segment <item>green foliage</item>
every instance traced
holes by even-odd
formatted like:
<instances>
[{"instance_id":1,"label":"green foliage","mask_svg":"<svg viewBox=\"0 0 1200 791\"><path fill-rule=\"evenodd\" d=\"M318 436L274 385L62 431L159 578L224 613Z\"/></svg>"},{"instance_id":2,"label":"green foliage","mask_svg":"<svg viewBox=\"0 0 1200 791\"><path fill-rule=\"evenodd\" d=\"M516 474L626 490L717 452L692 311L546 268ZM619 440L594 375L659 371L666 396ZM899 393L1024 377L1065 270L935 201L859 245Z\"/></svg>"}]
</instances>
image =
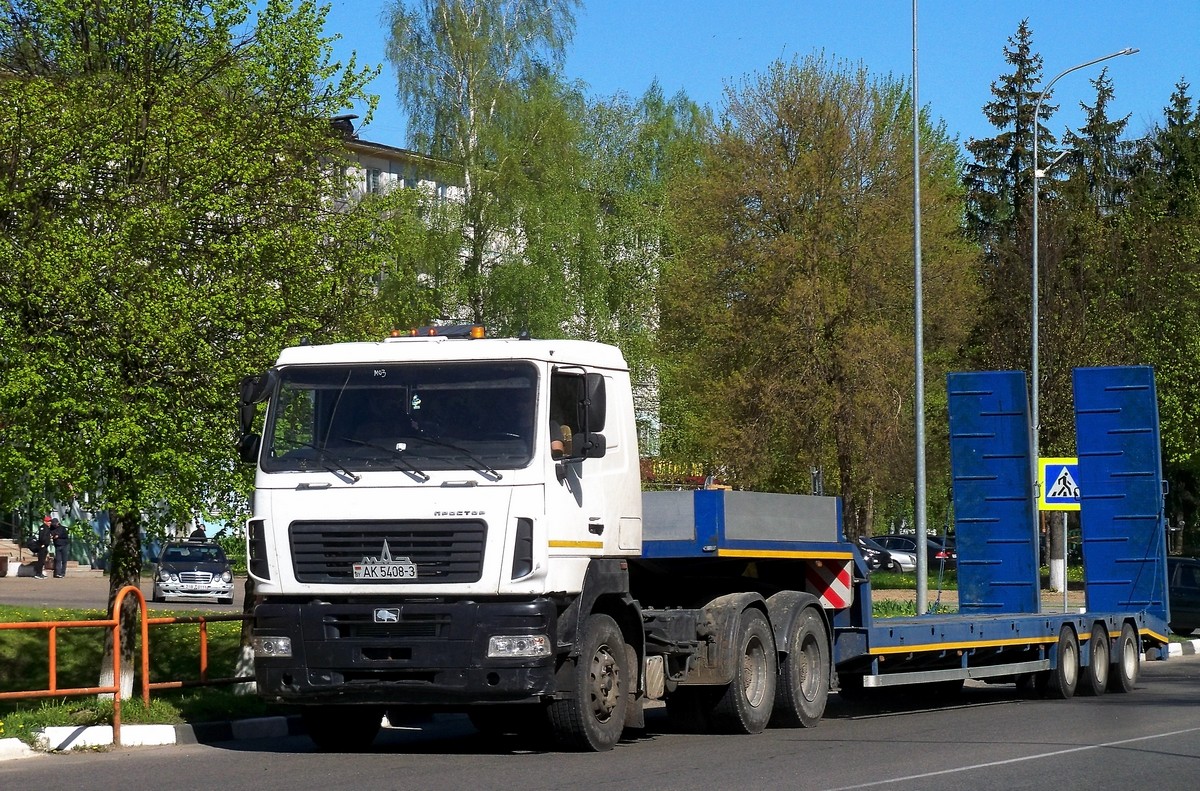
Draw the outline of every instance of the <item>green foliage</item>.
<instances>
[{"instance_id":1,"label":"green foliage","mask_svg":"<svg viewBox=\"0 0 1200 791\"><path fill-rule=\"evenodd\" d=\"M0 261L0 417L7 439L0 447L0 494L9 506L43 490L62 502L83 491L114 515L114 584L137 575L138 531L185 520L200 502L211 512L230 514L244 508L249 479L234 459L236 384L245 372L266 366L280 348L306 336L360 335L365 312L355 308L372 295L372 272L356 217L331 210L327 196L339 190L343 150L328 121L360 95L372 72L329 63L330 40L322 35L324 12L308 1L268 0L250 24L248 1L224 0L199 6L189 0L154 0L151 13L126 13L117 5L63 1L5 5L0 22Z\"/></svg>"},{"instance_id":2,"label":"green foliage","mask_svg":"<svg viewBox=\"0 0 1200 791\"><path fill-rule=\"evenodd\" d=\"M214 540L222 547L229 561L233 574L237 576L244 576L247 572L246 542L244 536L239 533L222 532Z\"/></svg>"},{"instance_id":3,"label":"green foliage","mask_svg":"<svg viewBox=\"0 0 1200 791\"><path fill-rule=\"evenodd\" d=\"M814 58L779 64L728 93L728 109L699 166L676 179L672 207L677 245L661 280L660 372L663 384L664 454L702 465L736 486L782 492L808 492L812 467L832 470L826 488L843 496L848 533L860 533L872 522L872 498L902 490L912 478L913 277L911 263L912 218L911 95L893 79L873 79L861 68L837 67ZM962 196L954 146L943 130L922 122L922 199L927 373L932 384L953 364L975 314L974 254L961 237Z\"/></svg>"},{"instance_id":4,"label":"green foliage","mask_svg":"<svg viewBox=\"0 0 1200 791\"><path fill-rule=\"evenodd\" d=\"M391 5L388 55L397 70L398 96L408 110L412 146L447 161L446 180L457 185L455 199L440 206L425 236L411 229L426 257L403 255L399 235L386 244L396 253L382 277L381 298L403 326L447 318L485 323L492 334L509 335L525 330L538 337L573 337L619 343L640 384L639 407L653 410L652 338L661 259L672 247L666 184L669 173L693 158L703 114L684 95L666 99L656 84L637 102L622 95L589 101L580 86L564 83L558 67L573 30L574 0L543 0L533 3L504 0L412 0Z\"/></svg>"}]
</instances>

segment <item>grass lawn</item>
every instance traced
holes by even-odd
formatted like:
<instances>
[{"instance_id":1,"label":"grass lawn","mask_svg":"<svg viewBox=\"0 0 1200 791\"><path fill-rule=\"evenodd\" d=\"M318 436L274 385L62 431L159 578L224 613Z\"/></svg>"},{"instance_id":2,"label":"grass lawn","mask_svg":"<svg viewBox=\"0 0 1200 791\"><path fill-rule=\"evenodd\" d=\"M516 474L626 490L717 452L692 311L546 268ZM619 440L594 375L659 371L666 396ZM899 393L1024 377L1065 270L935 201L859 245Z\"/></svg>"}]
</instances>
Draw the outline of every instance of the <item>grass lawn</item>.
<instances>
[{"instance_id":1,"label":"grass lawn","mask_svg":"<svg viewBox=\"0 0 1200 791\"><path fill-rule=\"evenodd\" d=\"M232 685L200 686L168 690L152 690L148 709L141 701L140 649L135 656L134 697L122 700L121 723L183 724L269 715L279 712L254 696L235 694ZM112 703L95 695L72 695L59 697L0 701L0 738L16 737L32 745L38 730L57 725L83 726L112 723ZM0 630L0 692L49 689L49 640L47 630ZM198 624L151 625L149 633L150 681L197 681L200 676ZM56 643L56 690L98 686L107 628L59 628ZM207 622L209 679L233 678L236 672L241 623L236 621ZM106 611L0 606L0 622L106 620ZM156 611L153 618L196 614Z\"/></svg>"}]
</instances>

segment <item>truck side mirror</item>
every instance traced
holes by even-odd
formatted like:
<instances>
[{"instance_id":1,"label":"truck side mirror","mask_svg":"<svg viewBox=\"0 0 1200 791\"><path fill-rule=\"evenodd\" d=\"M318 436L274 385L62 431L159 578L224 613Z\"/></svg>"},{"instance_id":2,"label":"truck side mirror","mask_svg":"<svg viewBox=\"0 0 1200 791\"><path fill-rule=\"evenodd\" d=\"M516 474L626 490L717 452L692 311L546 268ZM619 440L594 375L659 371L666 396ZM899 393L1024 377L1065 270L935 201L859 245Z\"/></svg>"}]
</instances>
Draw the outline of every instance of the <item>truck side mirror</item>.
<instances>
[{"instance_id":1,"label":"truck side mirror","mask_svg":"<svg viewBox=\"0 0 1200 791\"><path fill-rule=\"evenodd\" d=\"M258 375L249 375L243 378L240 383L240 395L242 404L254 404L265 400L272 390L277 376L275 369L269 369Z\"/></svg>"},{"instance_id":2,"label":"truck side mirror","mask_svg":"<svg viewBox=\"0 0 1200 791\"><path fill-rule=\"evenodd\" d=\"M591 432L598 432L604 430L606 417L606 397L605 380L602 374L589 372L586 376L586 431Z\"/></svg>"},{"instance_id":3,"label":"truck side mirror","mask_svg":"<svg viewBox=\"0 0 1200 791\"><path fill-rule=\"evenodd\" d=\"M243 434L250 433L253 426L253 422L256 412L255 404L243 402L239 408L239 422L240 428Z\"/></svg>"},{"instance_id":4,"label":"truck side mirror","mask_svg":"<svg viewBox=\"0 0 1200 791\"><path fill-rule=\"evenodd\" d=\"M237 452L240 460L245 463L256 463L261 445L261 438L259 435L246 432L240 437L237 443Z\"/></svg>"},{"instance_id":5,"label":"truck side mirror","mask_svg":"<svg viewBox=\"0 0 1200 791\"><path fill-rule=\"evenodd\" d=\"M603 458L606 454L606 440L603 434L594 432L589 432L585 436L582 446L577 453L586 458Z\"/></svg>"}]
</instances>

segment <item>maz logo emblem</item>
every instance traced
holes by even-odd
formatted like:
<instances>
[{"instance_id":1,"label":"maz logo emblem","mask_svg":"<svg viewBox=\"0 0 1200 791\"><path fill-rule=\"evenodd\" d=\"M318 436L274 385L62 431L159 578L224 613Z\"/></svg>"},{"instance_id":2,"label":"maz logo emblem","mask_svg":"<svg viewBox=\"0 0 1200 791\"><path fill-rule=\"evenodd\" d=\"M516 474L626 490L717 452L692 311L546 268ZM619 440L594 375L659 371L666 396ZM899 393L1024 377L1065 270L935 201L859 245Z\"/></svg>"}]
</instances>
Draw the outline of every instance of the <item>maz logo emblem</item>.
<instances>
[{"instance_id":1,"label":"maz logo emblem","mask_svg":"<svg viewBox=\"0 0 1200 791\"><path fill-rule=\"evenodd\" d=\"M398 623L400 616L400 612L399 608L376 608L374 611L374 621L377 623Z\"/></svg>"}]
</instances>

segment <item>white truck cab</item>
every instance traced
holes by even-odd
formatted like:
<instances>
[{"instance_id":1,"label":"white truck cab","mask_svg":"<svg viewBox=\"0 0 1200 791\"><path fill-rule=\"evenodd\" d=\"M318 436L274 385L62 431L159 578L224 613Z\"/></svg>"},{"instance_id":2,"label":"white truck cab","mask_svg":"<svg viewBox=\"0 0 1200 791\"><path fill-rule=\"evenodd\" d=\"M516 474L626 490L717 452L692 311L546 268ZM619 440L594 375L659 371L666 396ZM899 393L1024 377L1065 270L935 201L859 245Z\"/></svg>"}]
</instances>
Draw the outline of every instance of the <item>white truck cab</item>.
<instances>
[{"instance_id":1,"label":"white truck cab","mask_svg":"<svg viewBox=\"0 0 1200 791\"><path fill-rule=\"evenodd\" d=\"M243 381L241 457L257 465L252 516L248 523L248 567L259 601L255 615L256 676L260 694L278 702L309 704L309 727L340 734L367 727L390 704L474 704L538 700L557 693L556 675L570 655L578 626L601 597L628 597L621 558L640 554L641 512L637 440L627 364L616 347L591 342L518 338L487 339L477 327L454 327L373 342L297 346L284 350L271 370ZM268 404L261 435L251 433L257 401ZM631 641L641 632L630 622Z\"/></svg>"}]
</instances>

